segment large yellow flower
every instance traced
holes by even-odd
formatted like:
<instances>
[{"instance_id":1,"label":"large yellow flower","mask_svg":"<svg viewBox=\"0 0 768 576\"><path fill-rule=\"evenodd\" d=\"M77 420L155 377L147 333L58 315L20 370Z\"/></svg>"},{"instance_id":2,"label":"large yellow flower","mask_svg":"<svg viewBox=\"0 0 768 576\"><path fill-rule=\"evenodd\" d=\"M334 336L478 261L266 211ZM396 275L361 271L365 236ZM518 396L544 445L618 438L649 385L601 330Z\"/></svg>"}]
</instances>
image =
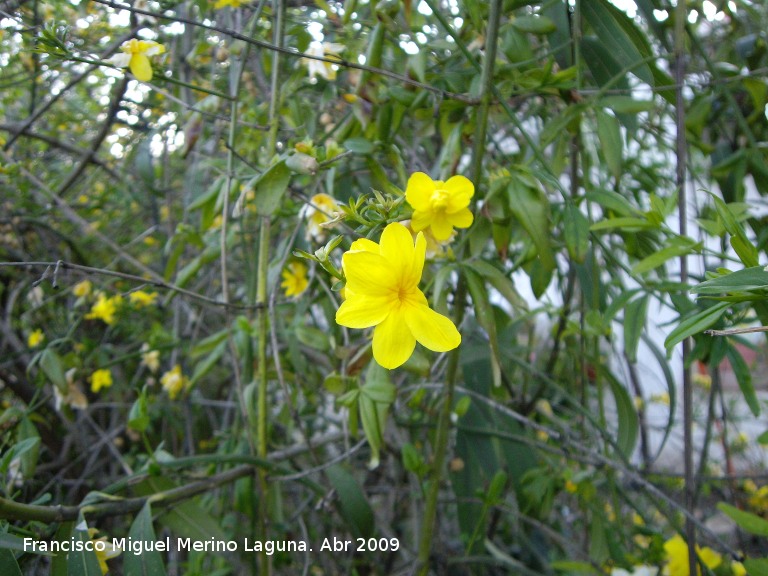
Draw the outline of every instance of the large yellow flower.
<instances>
[{"instance_id":1,"label":"large yellow flower","mask_svg":"<svg viewBox=\"0 0 768 576\"><path fill-rule=\"evenodd\" d=\"M147 82L151 80L153 75L151 63L148 57L160 54L165 53L165 46L154 41L140 40L134 38L125 42L121 46L122 53L114 55L110 60L111 63L120 68L129 67L134 76L141 81Z\"/></svg>"},{"instance_id":2,"label":"large yellow flower","mask_svg":"<svg viewBox=\"0 0 768 576\"><path fill-rule=\"evenodd\" d=\"M416 172L409 178L406 189L406 199L414 210L410 226L417 232L429 228L437 241L444 241L449 239L454 228L467 228L473 223L473 216L468 207L471 199L474 194L474 185L466 177L457 175L450 178L445 182L432 180L428 175L421 172Z\"/></svg>"},{"instance_id":3,"label":"large yellow flower","mask_svg":"<svg viewBox=\"0 0 768 576\"><path fill-rule=\"evenodd\" d=\"M422 273L425 258L426 244L423 234L418 234L414 244L411 234L401 223L391 223L383 231L379 244L367 239L356 240L342 258L342 265L346 277L345 300L336 313L337 324L360 329L375 326L373 337L373 356L382 367L393 369L403 364L412 354L417 341L430 350L444 352L458 347L462 337L451 320L429 308L426 298L418 286Z\"/></svg>"},{"instance_id":4,"label":"large yellow flower","mask_svg":"<svg viewBox=\"0 0 768 576\"><path fill-rule=\"evenodd\" d=\"M690 576L688 553L688 545L684 539L678 534L664 543L664 548L667 557L668 563L664 569L663 576ZM710 569L714 569L722 563L722 556L718 553L708 547L702 548L696 545L696 551L702 563ZM700 567L697 571L700 576L701 572Z\"/></svg>"}]
</instances>

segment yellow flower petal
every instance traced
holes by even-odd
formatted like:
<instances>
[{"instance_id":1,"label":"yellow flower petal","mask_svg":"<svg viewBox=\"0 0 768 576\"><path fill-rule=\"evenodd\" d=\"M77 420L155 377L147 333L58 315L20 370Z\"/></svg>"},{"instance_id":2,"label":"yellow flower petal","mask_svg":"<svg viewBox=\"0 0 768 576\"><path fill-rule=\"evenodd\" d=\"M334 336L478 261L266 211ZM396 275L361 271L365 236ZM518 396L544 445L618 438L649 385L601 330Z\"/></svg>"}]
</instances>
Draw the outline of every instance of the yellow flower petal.
<instances>
[{"instance_id":1,"label":"yellow flower petal","mask_svg":"<svg viewBox=\"0 0 768 576\"><path fill-rule=\"evenodd\" d=\"M379 297L380 298L369 297L358 295L354 295L347 293L347 298L341 305L336 313L336 322L345 327L360 329L374 326L382 322L390 312L388 299Z\"/></svg>"},{"instance_id":2,"label":"yellow flower petal","mask_svg":"<svg viewBox=\"0 0 768 576\"><path fill-rule=\"evenodd\" d=\"M433 215L433 218L431 222L431 230L436 240L441 241L447 240L451 235L453 231L453 227L451 223L448 219L445 213L438 213Z\"/></svg>"},{"instance_id":3,"label":"yellow flower petal","mask_svg":"<svg viewBox=\"0 0 768 576\"><path fill-rule=\"evenodd\" d=\"M131 56L130 69L134 76L140 81L147 82L151 80L153 75L151 64L148 57L142 53L138 53Z\"/></svg>"},{"instance_id":4,"label":"yellow flower petal","mask_svg":"<svg viewBox=\"0 0 768 576\"><path fill-rule=\"evenodd\" d=\"M365 251L372 252L376 254L380 254L379 245L371 240L364 238L356 240L351 244L350 251Z\"/></svg>"},{"instance_id":5,"label":"yellow flower petal","mask_svg":"<svg viewBox=\"0 0 768 576\"><path fill-rule=\"evenodd\" d=\"M372 296L384 296L391 292L397 281L392 275L388 261L381 255L366 251L347 252L342 256L343 267L347 280L347 285L351 291Z\"/></svg>"},{"instance_id":6,"label":"yellow flower petal","mask_svg":"<svg viewBox=\"0 0 768 576\"><path fill-rule=\"evenodd\" d=\"M461 336L453 322L444 316L424 305L410 307L404 316L406 324L418 342L430 350L437 352L443 352L451 350L459 346L461 342Z\"/></svg>"},{"instance_id":7,"label":"yellow flower petal","mask_svg":"<svg viewBox=\"0 0 768 576\"><path fill-rule=\"evenodd\" d=\"M430 226L433 217L431 213L426 211L418 211L413 213L411 220L411 226L414 231L417 232L424 230Z\"/></svg>"},{"instance_id":8,"label":"yellow flower petal","mask_svg":"<svg viewBox=\"0 0 768 576\"><path fill-rule=\"evenodd\" d=\"M471 211L466 207L455 213L447 213L447 219L451 225L458 228L467 228L472 225L473 219L473 215Z\"/></svg>"},{"instance_id":9,"label":"yellow flower petal","mask_svg":"<svg viewBox=\"0 0 768 576\"><path fill-rule=\"evenodd\" d=\"M471 199L474 194L474 186L470 180L461 175L457 175L450 178L445 182L444 187L448 194L448 205L445 212L454 213L464 208L468 207Z\"/></svg>"},{"instance_id":10,"label":"yellow flower petal","mask_svg":"<svg viewBox=\"0 0 768 576\"><path fill-rule=\"evenodd\" d=\"M386 369L393 369L399 367L411 356L415 348L416 340L407 325L401 310L392 313L382 322L375 327L373 339L373 355L377 362Z\"/></svg>"},{"instance_id":11,"label":"yellow flower petal","mask_svg":"<svg viewBox=\"0 0 768 576\"><path fill-rule=\"evenodd\" d=\"M430 208L430 202L431 196L435 188L435 183L428 175L422 172L415 172L409 179L406 188L406 201L417 211L428 211Z\"/></svg>"}]
</instances>

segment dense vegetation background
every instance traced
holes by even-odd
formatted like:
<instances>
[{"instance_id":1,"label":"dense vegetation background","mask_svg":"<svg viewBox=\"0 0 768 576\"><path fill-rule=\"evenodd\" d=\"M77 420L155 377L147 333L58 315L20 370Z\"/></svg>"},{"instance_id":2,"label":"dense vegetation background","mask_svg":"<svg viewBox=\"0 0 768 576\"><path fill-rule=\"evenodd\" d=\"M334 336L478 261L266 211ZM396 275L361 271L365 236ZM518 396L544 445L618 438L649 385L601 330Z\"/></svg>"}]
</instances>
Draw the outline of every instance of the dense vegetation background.
<instances>
[{"instance_id":1,"label":"dense vegetation background","mask_svg":"<svg viewBox=\"0 0 768 576\"><path fill-rule=\"evenodd\" d=\"M766 248L768 12L762 2L746 0L548 0L214 1L7 0L0 5L0 378L2 382L0 572L4 574L432 574L691 574L768 574L764 553L768 527L768 487L764 470L763 375L750 366L763 341L703 331L768 323ZM456 175L472 181L471 227L465 216L445 242L427 225L427 258L419 284L432 308L452 320L462 334L459 347L441 354L420 345L398 369L386 370L368 331L335 322L342 301L350 248L369 250L392 222L436 222L447 201L441 183ZM139 542L171 537L238 544L237 552L105 551L50 555L30 551L24 540L85 543L130 537ZM410 195L420 171L436 182L426 217ZM244 543L307 542L308 551L246 552ZM363 540L365 551L320 551L325 539Z\"/></svg>"}]
</instances>

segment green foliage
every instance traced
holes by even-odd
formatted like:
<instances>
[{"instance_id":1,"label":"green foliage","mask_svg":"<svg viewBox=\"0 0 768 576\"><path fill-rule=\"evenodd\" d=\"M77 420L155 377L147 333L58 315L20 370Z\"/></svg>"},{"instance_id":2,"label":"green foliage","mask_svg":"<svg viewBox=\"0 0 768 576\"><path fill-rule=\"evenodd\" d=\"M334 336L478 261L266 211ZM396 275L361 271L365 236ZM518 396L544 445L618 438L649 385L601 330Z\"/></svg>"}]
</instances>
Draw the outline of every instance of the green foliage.
<instances>
[{"instance_id":1,"label":"green foliage","mask_svg":"<svg viewBox=\"0 0 768 576\"><path fill-rule=\"evenodd\" d=\"M764 344L727 331L741 324L768 323L767 227L757 208L768 193L765 9L756 2L690 2L683 38L674 36L678 16L670 3L636 0L636 16L606 0L246 2L223 8L212 1L137 3L123 10L98 2L16 2L5 8L0 26L0 205L0 401L0 573L102 574L93 552L50 556L25 550L21 539L90 542L89 525L108 538L188 538L198 541L307 541L312 553L166 552L125 553L107 562L113 574L449 573L592 574L667 563L663 542L679 529L684 500L663 464L679 431L679 344L691 339L686 368L699 372L691 411L706 440L691 447L702 460L695 490L734 496L718 508L748 532L765 536L765 509L730 476L726 492L706 465L741 471L757 463L733 461L753 452L752 438L738 451L741 403L757 418L765 404L745 345L762 354ZM404 190L415 171L444 182L458 173L473 181L472 224L441 244L430 236L419 287L434 310L455 322L463 339L458 350L438 354L420 345L400 369L385 371L372 357L371 328L344 328L334 320L346 293L343 253L371 246L390 222L417 222ZM158 41L166 51L148 56L154 77L141 83L120 60L122 42L131 38ZM398 540L398 550L335 555L318 552L324 537ZM681 191L676 178L678 119L689 178ZM766 574L765 561L744 550L749 574ZM678 55L685 64L682 109L676 98ZM692 517L706 520L715 512L705 497ZM690 227L683 233L678 218L684 197ZM723 389L724 371L731 370L739 390ZM433 527L424 513L433 497L438 517ZM733 546L724 540L706 543L724 554ZM712 446L723 446L724 462L713 462ZM429 198L431 210L446 199Z\"/></svg>"}]
</instances>

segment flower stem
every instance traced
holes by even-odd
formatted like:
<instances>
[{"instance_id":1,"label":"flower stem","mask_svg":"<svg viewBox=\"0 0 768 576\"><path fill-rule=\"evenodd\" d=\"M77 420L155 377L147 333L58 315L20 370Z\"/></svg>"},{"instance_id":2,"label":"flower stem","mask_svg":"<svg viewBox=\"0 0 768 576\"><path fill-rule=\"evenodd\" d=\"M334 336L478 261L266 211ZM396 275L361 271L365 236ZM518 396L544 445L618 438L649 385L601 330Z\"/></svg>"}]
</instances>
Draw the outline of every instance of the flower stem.
<instances>
[{"instance_id":1,"label":"flower stem","mask_svg":"<svg viewBox=\"0 0 768 576\"><path fill-rule=\"evenodd\" d=\"M458 373L460 352L458 348L451 352L447 370L445 392L436 433L431 481L428 490L421 530L417 562L417 575L426 576L429 571L429 559L432 546L434 527L437 511L438 500L449 441L454 392ZM493 75L501 16L501 0L493 0L490 9L486 39L486 53L481 73L481 82L482 90L476 121L472 168L472 178L476 188L480 187L490 106L493 93ZM457 327L461 325L465 310L464 306L467 290L465 280L460 276L457 288L456 299L455 322ZM461 261L466 245L462 245L457 260Z\"/></svg>"}]
</instances>

